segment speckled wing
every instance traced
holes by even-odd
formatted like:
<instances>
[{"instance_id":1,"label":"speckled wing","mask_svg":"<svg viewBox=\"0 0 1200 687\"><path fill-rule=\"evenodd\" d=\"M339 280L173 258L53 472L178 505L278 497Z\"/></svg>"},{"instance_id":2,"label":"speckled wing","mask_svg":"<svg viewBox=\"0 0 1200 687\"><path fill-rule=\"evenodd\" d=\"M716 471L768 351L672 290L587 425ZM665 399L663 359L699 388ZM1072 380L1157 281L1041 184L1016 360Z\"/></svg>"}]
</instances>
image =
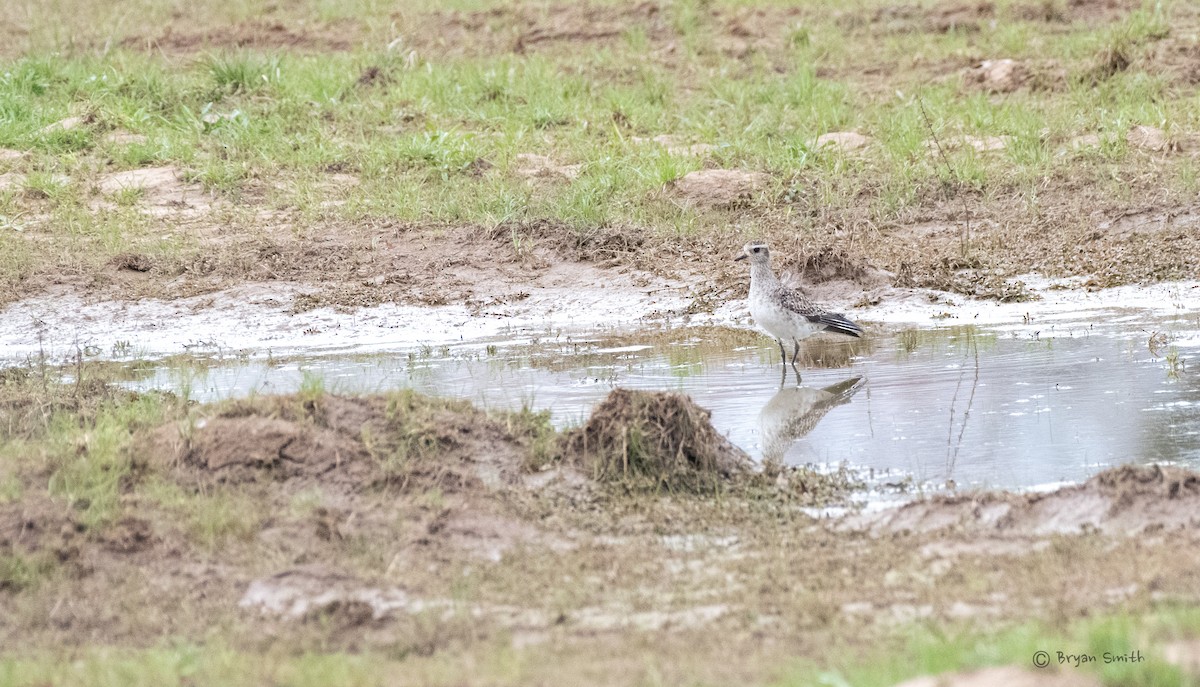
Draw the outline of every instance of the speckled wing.
<instances>
[{"instance_id":1,"label":"speckled wing","mask_svg":"<svg viewBox=\"0 0 1200 687\"><path fill-rule=\"evenodd\" d=\"M820 306L814 303L797 290L785 287L781 287L775 296L785 309L805 318L811 323L823 325L827 330L855 337L861 337L863 331L861 327L841 314L828 312Z\"/></svg>"}]
</instances>

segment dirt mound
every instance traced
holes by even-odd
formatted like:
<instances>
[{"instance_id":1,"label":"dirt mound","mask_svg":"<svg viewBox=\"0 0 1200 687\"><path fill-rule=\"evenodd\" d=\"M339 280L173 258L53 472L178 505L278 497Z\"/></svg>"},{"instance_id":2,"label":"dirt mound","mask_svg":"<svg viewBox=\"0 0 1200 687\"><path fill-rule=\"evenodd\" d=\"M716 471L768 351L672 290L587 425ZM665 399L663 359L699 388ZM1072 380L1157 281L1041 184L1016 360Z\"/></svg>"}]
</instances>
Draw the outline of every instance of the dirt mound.
<instances>
[{"instance_id":1,"label":"dirt mound","mask_svg":"<svg viewBox=\"0 0 1200 687\"><path fill-rule=\"evenodd\" d=\"M700 407L684 394L665 392L648 392L617 388L594 410L586 425L567 434L564 439L566 454L589 468L596 479L603 481L629 480L659 488L695 491L714 487L721 479L749 472L752 460L715 430L710 421L711 412Z\"/></svg>"},{"instance_id":2,"label":"dirt mound","mask_svg":"<svg viewBox=\"0 0 1200 687\"><path fill-rule=\"evenodd\" d=\"M260 475L267 474L274 480L280 481L302 477L317 479L333 471L342 476L353 466L360 468L365 452L361 444L334 431L270 417L250 417L230 418L219 417L199 422L183 457L185 464L213 475L223 482L245 482L257 480Z\"/></svg>"},{"instance_id":3,"label":"dirt mound","mask_svg":"<svg viewBox=\"0 0 1200 687\"><path fill-rule=\"evenodd\" d=\"M1098 531L1107 534L1130 535L1167 529L1190 529L1200 525L1200 473L1172 467L1126 465L1100 473L1083 484L1064 488L1045 494L989 493L939 497L911 503L897 509L849 517L844 523L846 528L868 530L876 534L905 531L918 532L973 530L1020 536L1031 535L1038 536Z\"/></svg>"},{"instance_id":4,"label":"dirt mound","mask_svg":"<svg viewBox=\"0 0 1200 687\"><path fill-rule=\"evenodd\" d=\"M522 454L516 440L492 420L466 404L430 399L409 392L387 396L349 397L326 395L314 399L292 396L247 399L216 407L215 412L190 426L173 423L153 431L135 450L153 464L169 467L185 483L211 483L288 482L298 489L313 483L355 492L373 486L397 486L403 490L440 489L446 493L516 484L520 476Z\"/></svg>"},{"instance_id":5,"label":"dirt mound","mask_svg":"<svg viewBox=\"0 0 1200 687\"><path fill-rule=\"evenodd\" d=\"M685 203L700 207L719 208L731 208L748 203L765 185L769 178L765 173L720 169L711 169L691 172L669 184L668 188Z\"/></svg>"}]
</instances>

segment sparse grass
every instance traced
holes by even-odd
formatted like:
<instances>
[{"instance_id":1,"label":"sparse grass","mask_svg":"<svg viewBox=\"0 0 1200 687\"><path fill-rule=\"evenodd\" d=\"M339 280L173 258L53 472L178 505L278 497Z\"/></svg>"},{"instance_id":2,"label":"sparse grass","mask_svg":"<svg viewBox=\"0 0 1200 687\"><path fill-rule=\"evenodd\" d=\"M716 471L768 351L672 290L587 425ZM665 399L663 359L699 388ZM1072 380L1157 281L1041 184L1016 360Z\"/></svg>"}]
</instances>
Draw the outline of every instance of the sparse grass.
<instances>
[{"instance_id":1,"label":"sparse grass","mask_svg":"<svg viewBox=\"0 0 1200 687\"><path fill-rule=\"evenodd\" d=\"M0 593L6 592L11 593L20 592L35 587L39 584L57 568L57 563L50 552L40 552L29 554L24 554L17 552L0 553Z\"/></svg>"},{"instance_id":2,"label":"sparse grass","mask_svg":"<svg viewBox=\"0 0 1200 687\"><path fill-rule=\"evenodd\" d=\"M212 491L188 492L169 482L157 481L141 490L149 499L158 504L182 526L190 541L209 553L215 553L234 543L251 541L261 530L267 515L262 512L263 504L251 496L226 489L217 489Z\"/></svg>"},{"instance_id":3,"label":"sparse grass","mask_svg":"<svg viewBox=\"0 0 1200 687\"><path fill-rule=\"evenodd\" d=\"M1185 672L1163 660L1161 649L1167 642L1189 636L1192 631L1178 632L1181 626L1194 626L1200 617L1195 610L1167 610L1141 617L1118 615L1082 621L1065 628L1056 628L1035 622L992 632L966 628L948 631L929 628L913 628L902 650L870 661L848 660L842 668L826 672L815 666L805 666L780 681L781 685L811 685L815 674L824 674L824 684L870 687L887 687L916 675L971 670L989 666L1013 665L1032 670L1034 654L1047 651L1049 663L1045 670L1097 675L1105 685L1191 685L1193 680ZM1139 662L1119 661L1116 656L1128 656L1140 651L1142 658ZM1077 664L1070 657L1060 662L1059 653L1090 657Z\"/></svg>"},{"instance_id":4,"label":"sparse grass","mask_svg":"<svg viewBox=\"0 0 1200 687\"><path fill-rule=\"evenodd\" d=\"M584 651L566 644L525 650L485 644L464 653L398 657L379 652L356 654L327 652L259 654L218 642L202 646L182 644L145 649L86 649L63 656L56 652L0 658L0 686L13 687L36 684L75 685L159 685L191 680L198 683L253 686L269 682L293 685L457 685L468 681L511 686L559 679L597 685L644 684L665 672L680 684L753 684L888 687L910 678L992 666L1010 665L1030 669L1034 653L1047 650L1053 663L1045 670L1094 676L1106 685L1143 685L1149 687L1181 687L1195 683L1182 670L1162 660L1162 647L1169 641L1194 638L1198 623L1195 611L1164 610L1141 618L1110 614L1059 629L1033 623L988 633L963 627L943 634L922 626L904 626L895 630L899 648L881 646L854 657L813 663L789 660L784 652L771 652L761 658L769 663L740 673L711 663L716 656L699 657L692 653L710 646L669 645L668 653L639 655L636 660L608 645ZM1128 654L1138 650L1145 659L1138 663L1104 662L1104 655ZM1096 662L1058 664L1057 652L1095 656ZM727 679L713 682L713 670Z\"/></svg>"},{"instance_id":5,"label":"sparse grass","mask_svg":"<svg viewBox=\"0 0 1200 687\"><path fill-rule=\"evenodd\" d=\"M0 163L29 175L13 213L28 212L28 233L55 229L60 220L37 212L40 203L82 210L75 224L102 223L85 188L98 175L148 164L172 165L228 201L298 211L288 222L299 231L334 224L401 220L515 225L549 219L580 229L633 224L667 240L724 225L725 213L681 206L661 193L662 186L705 164L769 172L775 184L738 219L739 230L761 235L780 230L820 238L829 224L845 229L903 221L946 200L966 196L973 210L1004 198L1029 198L1028 212L1003 221L1036 223L1041 202L1067 202L1055 192L1114 179L1149 179L1164 203L1180 201L1195 187L1195 173L1187 156L1151 157L1124 145L1124 132L1137 123L1183 132L1200 129L1191 87L1179 87L1154 61L1150 48L1197 19L1183 4L1155 2L1105 21L1054 18L1069 10L1047 6L1045 17L1000 2L993 15L966 19L973 31L933 31L937 13L917 14L899 29L871 22L879 3L871 0L852 10L853 21L816 4L749 30L757 41L748 55L724 48L743 8L740 2L672 5L652 31L630 18L618 39L582 49L551 43L517 55L498 45L457 54L425 40L424 22L438 21L431 7L409 6L398 21L372 4L356 3L344 30L351 46L360 38L398 30L401 48L368 47L325 53L219 42L183 61L113 43L101 55L44 41L50 27L32 30L28 53L10 56L0 79L0 146L30 152L23 161ZM947 62L966 70L965 55L1054 61L1066 76L1048 86L992 96L942 75ZM21 242L25 259L0 263L0 282L13 286L96 250L94 239L72 243L66 256L39 241ZM946 141L963 135L1010 137L1007 149L983 154L963 144L948 151L948 165L927 153L930 136L916 103L926 103L933 132ZM516 173L519 153L546 155L560 164L582 164L577 180L529 180ZM876 144L850 155L812 146L817 135L855 129L876 138ZM324 207L312 187L333 170L358 178L338 206ZM195 8L214 37L246 18L214 0ZM717 147L703 157L668 152L658 144L633 142L662 134ZM95 22L77 38L113 30L115 3L77 9ZM147 142L118 146L102 143L113 130L144 134ZM1067 143L1090 133L1102 136L1105 145L1075 154ZM84 117L80 127L42 131L70 113ZM237 230L254 234L253 211L233 217ZM661 52L664 41L681 37L678 57ZM116 199L121 208L136 208L141 201L130 192ZM886 87L870 76L888 64Z\"/></svg>"}]
</instances>

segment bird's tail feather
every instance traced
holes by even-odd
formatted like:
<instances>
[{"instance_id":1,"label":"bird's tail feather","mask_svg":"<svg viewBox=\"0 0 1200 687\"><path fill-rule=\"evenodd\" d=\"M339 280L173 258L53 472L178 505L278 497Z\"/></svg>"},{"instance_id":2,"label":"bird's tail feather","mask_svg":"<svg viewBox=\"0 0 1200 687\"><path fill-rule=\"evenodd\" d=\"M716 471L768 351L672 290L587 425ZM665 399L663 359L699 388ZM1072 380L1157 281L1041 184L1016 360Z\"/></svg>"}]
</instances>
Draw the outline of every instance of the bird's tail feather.
<instances>
[{"instance_id":1,"label":"bird's tail feather","mask_svg":"<svg viewBox=\"0 0 1200 687\"><path fill-rule=\"evenodd\" d=\"M864 331L861 326L846 318L843 314L823 314L818 321L825 326L828 331L839 333L855 337L861 337Z\"/></svg>"}]
</instances>

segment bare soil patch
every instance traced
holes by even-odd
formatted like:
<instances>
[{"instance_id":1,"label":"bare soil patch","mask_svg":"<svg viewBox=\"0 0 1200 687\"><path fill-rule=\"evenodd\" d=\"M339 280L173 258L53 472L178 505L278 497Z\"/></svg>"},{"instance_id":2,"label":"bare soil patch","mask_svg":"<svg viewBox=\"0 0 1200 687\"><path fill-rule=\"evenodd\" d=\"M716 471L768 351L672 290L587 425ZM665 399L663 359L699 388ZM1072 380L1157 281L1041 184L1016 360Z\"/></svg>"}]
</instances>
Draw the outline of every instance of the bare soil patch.
<instances>
[{"instance_id":1,"label":"bare soil patch","mask_svg":"<svg viewBox=\"0 0 1200 687\"><path fill-rule=\"evenodd\" d=\"M128 48L183 54L197 53L223 49L288 50L303 52L343 52L351 49L360 42L361 29L349 22L321 25L307 24L303 27L265 20L260 20L220 27L214 27L197 30L170 24L158 34L126 37L121 43Z\"/></svg>"},{"instance_id":2,"label":"bare soil patch","mask_svg":"<svg viewBox=\"0 0 1200 687\"><path fill-rule=\"evenodd\" d=\"M439 54L490 54L506 52L522 53L560 49L571 49L575 46L619 41L628 30L636 26L645 31L654 40L661 40L672 32L658 4L650 2L614 6L596 5L587 2L554 4L543 7L513 5L478 11L453 10L426 16L410 17L399 12L394 18L407 24L413 45L421 52L433 52Z\"/></svg>"},{"instance_id":3,"label":"bare soil patch","mask_svg":"<svg viewBox=\"0 0 1200 687\"><path fill-rule=\"evenodd\" d=\"M1193 530L1200 522L1196 514L1200 501L1200 480L1194 472L1170 467L1128 465L1101 473L1082 485L1063 488L1048 494L1021 495L988 493L976 495L948 496L915 502L899 509L849 519L844 526L865 529L877 535L900 531L931 532L948 529L960 531L989 531L998 535L1019 536L1043 536L1093 531L1125 536L1176 529Z\"/></svg>"},{"instance_id":4,"label":"bare soil patch","mask_svg":"<svg viewBox=\"0 0 1200 687\"><path fill-rule=\"evenodd\" d=\"M693 171L668 184L668 190L686 204L702 207L728 209L749 203L765 185L769 177L765 173L739 170L713 169Z\"/></svg>"},{"instance_id":5,"label":"bare soil patch","mask_svg":"<svg viewBox=\"0 0 1200 687\"><path fill-rule=\"evenodd\" d=\"M174 166L161 166L136 169L108 174L99 180L97 188L109 201L120 193L134 193L137 197L135 202L152 215L183 213L195 215L204 214L212 208L214 197L197 183L185 181L183 172Z\"/></svg>"},{"instance_id":6,"label":"bare soil patch","mask_svg":"<svg viewBox=\"0 0 1200 687\"><path fill-rule=\"evenodd\" d=\"M845 132L831 132L818 136L815 142L817 148L827 147L843 151L851 151L859 149L869 145L872 141L871 137L852 131Z\"/></svg>"}]
</instances>

